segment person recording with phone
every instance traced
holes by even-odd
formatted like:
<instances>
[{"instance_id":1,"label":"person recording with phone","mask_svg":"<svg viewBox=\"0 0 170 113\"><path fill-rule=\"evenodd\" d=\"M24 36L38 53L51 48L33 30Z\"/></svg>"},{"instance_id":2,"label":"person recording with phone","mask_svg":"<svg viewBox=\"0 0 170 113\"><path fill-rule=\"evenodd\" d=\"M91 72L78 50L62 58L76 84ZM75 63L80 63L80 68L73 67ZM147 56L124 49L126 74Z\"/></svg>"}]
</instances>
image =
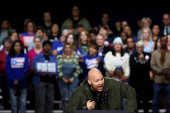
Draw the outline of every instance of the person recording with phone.
<instances>
[{"instance_id":1,"label":"person recording with phone","mask_svg":"<svg viewBox=\"0 0 170 113\"><path fill-rule=\"evenodd\" d=\"M127 110L131 113L137 113L137 108L136 93L134 89L127 84L125 84L112 78L105 78L99 70L95 68L93 68L88 72L88 76L73 93L66 107L66 113L74 113L76 109L77 110L120 110L124 109L122 107L123 98L126 98L126 110Z\"/></svg>"}]
</instances>

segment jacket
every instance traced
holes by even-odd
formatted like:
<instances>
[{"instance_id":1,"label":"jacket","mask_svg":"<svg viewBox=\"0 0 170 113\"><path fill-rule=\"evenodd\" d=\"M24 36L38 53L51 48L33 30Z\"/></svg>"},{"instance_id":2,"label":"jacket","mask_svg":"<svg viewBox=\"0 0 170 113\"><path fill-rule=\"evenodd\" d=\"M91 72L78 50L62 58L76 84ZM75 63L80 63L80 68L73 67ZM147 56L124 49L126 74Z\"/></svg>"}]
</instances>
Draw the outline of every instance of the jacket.
<instances>
[{"instance_id":1,"label":"jacket","mask_svg":"<svg viewBox=\"0 0 170 113\"><path fill-rule=\"evenodd\" d=\"M151 64L151 68L155 73L154 78L154 82L157 83L163 83L168 84L170 83L170 79L169 79L164 75L161 74L162 69L165 68L170 68L170 58L169 60L170 56L170 50L167 50L166 53L164 61L164 63L162 66L161 61L161 49L158 49L154 51L153 52L151 56L151 61L150 66Z\"/></svg>"},{"instance_id":2,"label":"jacket","mask_svg":"<svg viewBox=\"0 0 170 113\"><path fill-rule=\"evenodd\" d=\"M126 109L132 113L137 113L137 108L136 93L134 89L128 85L115 80L111 78L104 78L104 86L102 94L102 100L106 91L107 93L108 91L108 100L105 105L104 103L103 109L106 110L122 110L122 102L123 98L126 98ZM86 104L88 100L92 100L94 101L91 91L90 84L89 86L88 81L86 78L80 85L73 93L71 97L69 102L66 107L66 113L74 113L76 109L77 110L81 108ZM95 104L95 110L98 110L97 106Z\"/></svg>"},{"instance_id":3,"label":"jacket","mask_svg":"<svg viewBox=\"0 0 170 113\"><path fill-rule=\"evenodd\" d=\"M5 50L4 48L1 52L0 50L0 73L4 75L5 75L5 70L6 56L7 56L5 52Z\"/></svg>"}]
</instances>

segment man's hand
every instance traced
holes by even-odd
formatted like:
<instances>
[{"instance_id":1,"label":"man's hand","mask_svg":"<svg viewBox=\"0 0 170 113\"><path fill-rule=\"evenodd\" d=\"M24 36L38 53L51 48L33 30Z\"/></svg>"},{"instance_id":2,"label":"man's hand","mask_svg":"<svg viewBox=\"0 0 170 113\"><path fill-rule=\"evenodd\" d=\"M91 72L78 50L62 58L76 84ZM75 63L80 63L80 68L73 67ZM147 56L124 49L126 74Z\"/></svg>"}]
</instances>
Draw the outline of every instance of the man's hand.
<instances>
[{"instance_id":1,"label":"man's hand","mask_svg":"<svg viewBox=\"0 0 170 113\"><path fill-rule=\"evenodd\" d=\"M68 83L68 79L67 79L64 77L62 77L62 80L67 84Z\"/></svg>"},{"instance_id":2,"label":"man's hand","mask_svg":"<svg viewBox=\"0 0 170 113\"><path fill-rule=\"evenodd\" d=\"M14 80L16 81L12 84L17 85L18 84L18 80Z\"/></svg>"},{"instance_id":3,"label":"man's hand","mask_svg":"<svg viewBox=\"0 0 170 113\"><path fill-rule=\"evenodd\" d=\"M114 77L114 71L109 71L109 74L111 78Z\"/></svg>"},{"instance_id":4,"label":"man's hand","mask_svg":"<svg viewBox=\"0 0 170 113\"><path fill-rule=\"evenodd\" d=\"M88 100L86 105L87 105L88 110L94 110L95 108L95 102L91 100Z\"/></svg>"},{"instance_id":5,"label":"man's hand","mask_svg":"<svg viewBox=\"0 0 170 113\"><path fill-rule=\"evenodd\" d=\"M75 80L73 78L69 78L68 81L68 83L71 83Z\"/></svg>"},{"instance_id":6,"label":"man's hand","mask_svg":"<svg viewBox=\"0 0 170 113\"><path fill-rule=\"evenodd\" d=\"M142 54L139 55L139 60L142 61L144 61L144 55Z\"/></svg>"},{"instance_id":7,"label":"man's hand","mask_svg":"<svg viewBox=\"0 0 170 113\"><path fill-rule=\"evenodd\" d=\"M126 76L124 76L122 77L124 82L127 82L128 81L128 77Z\"/></svg>"}]
</instances>

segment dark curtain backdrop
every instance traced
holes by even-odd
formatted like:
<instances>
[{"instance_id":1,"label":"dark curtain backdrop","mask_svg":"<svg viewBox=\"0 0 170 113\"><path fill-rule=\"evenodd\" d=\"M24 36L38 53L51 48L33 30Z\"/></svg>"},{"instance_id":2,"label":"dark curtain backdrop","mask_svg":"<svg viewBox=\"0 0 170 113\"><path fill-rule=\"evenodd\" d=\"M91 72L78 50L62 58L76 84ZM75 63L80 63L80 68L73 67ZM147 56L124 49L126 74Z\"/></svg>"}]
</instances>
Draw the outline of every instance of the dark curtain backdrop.
<instances>
[{"instance_id":1,"label":"dark curtain backdrop","mask_svg":"<svg viewBox=\"0 0 170 113\"><path fill-rule=\"evenodd\" d=\"M52 15L52 21L58 23L61 27L61 25L64 21L70 14L71 8L74 4L79 6L83 16L87 18L89 21L92 27L96 26L97 25L101 22L101 15L104 11L105 12L109 13L110 17L110 24L113 25L115 21L120 20L128 20L131 27L134 29L136 28L136 18L139 17L150 17L152 20L152 24L157 24L161 26L162 24L162 16L164 12L170 13L170 6L168 2L169 1L163 0L158 1L142 0L58 0L54 1L46 0L0 0L0 22L4 19L8 19L10 22L12 27L17 29L20 32L23 28L23 24L24 18L30 18L35 22L37 26L41 25L43 22L43 12L48 11L50 11Z\"/></svg>"}]
</instances>

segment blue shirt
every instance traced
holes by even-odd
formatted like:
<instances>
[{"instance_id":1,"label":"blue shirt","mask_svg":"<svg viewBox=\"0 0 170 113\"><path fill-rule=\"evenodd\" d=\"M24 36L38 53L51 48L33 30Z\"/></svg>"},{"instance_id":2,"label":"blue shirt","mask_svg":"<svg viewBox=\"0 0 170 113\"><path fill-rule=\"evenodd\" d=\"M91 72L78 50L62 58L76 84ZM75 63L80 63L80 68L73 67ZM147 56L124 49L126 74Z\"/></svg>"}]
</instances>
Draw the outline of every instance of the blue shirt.
<instances>
[{"instance_id":1,"label":"blue shirt","mask_svg":"<svg viewBox=\"0 0 170 113\"><path fill-rule=\"evenodd\" d=\"M35 36L35 33L31 34L29 34L26 32L24 33L23 33L19 36Z\"/></svg>"},{"instance_id":2,"label":"blue shirt","mask_svg":"<svg viewBox=\"0 0 170 113\"><path fill-rule=\"evenodd\" d=\"M29 73L29 62L28 58L26 54L20 53L19 55L15 55L12 57L8 55L6 61L5 71L8 83L8 88L13 88L16 87L12 84L15 82L16 79L19 83L18 88L23 88L27 87L27 81L26 76L28 71Z\"/></svg>"},{"instance_id":3,"label":"blue shirt","mask_svg":"<svg viewBox=\"0 0 170 113\"><path fill-rule=\"evenodd\" d=\"M100 56L97 54L93 57L88 54L88 55L83 57L84 62L82 62L79 64L83 67L84 71L83 70L84 74L84 78L85 80L88 75L89 70L92 70L90 69L95 68L101 71L104 61L102 56ZM101 60L98 64L97 60L98 56Z\"/></svg>"},{"instance_id":4,"label":"blue shirt","mask_svg":"<svg viewBox=\"0 0 170 113\"><path fill-rule=\"evenodd\" d=\"M54 42L52 46L52 51L54 50L58 50L57 51L59 54L61 50L62 51L64 45L65 44L61 43L61 41L56 41L58 42Z\"/></svg>"},{"instance_id":5,"label":"blue shirt","mask_svg":"<svg viewBox=\"0 0 170 113\"><path fill-rule=\"evenodd\" d=\"M144 46L144 50L143 51L147 53L151 53L152 52L153 44L154 46L154 41L149 41L147 46Z\"/></svg>"}]
</instances>

